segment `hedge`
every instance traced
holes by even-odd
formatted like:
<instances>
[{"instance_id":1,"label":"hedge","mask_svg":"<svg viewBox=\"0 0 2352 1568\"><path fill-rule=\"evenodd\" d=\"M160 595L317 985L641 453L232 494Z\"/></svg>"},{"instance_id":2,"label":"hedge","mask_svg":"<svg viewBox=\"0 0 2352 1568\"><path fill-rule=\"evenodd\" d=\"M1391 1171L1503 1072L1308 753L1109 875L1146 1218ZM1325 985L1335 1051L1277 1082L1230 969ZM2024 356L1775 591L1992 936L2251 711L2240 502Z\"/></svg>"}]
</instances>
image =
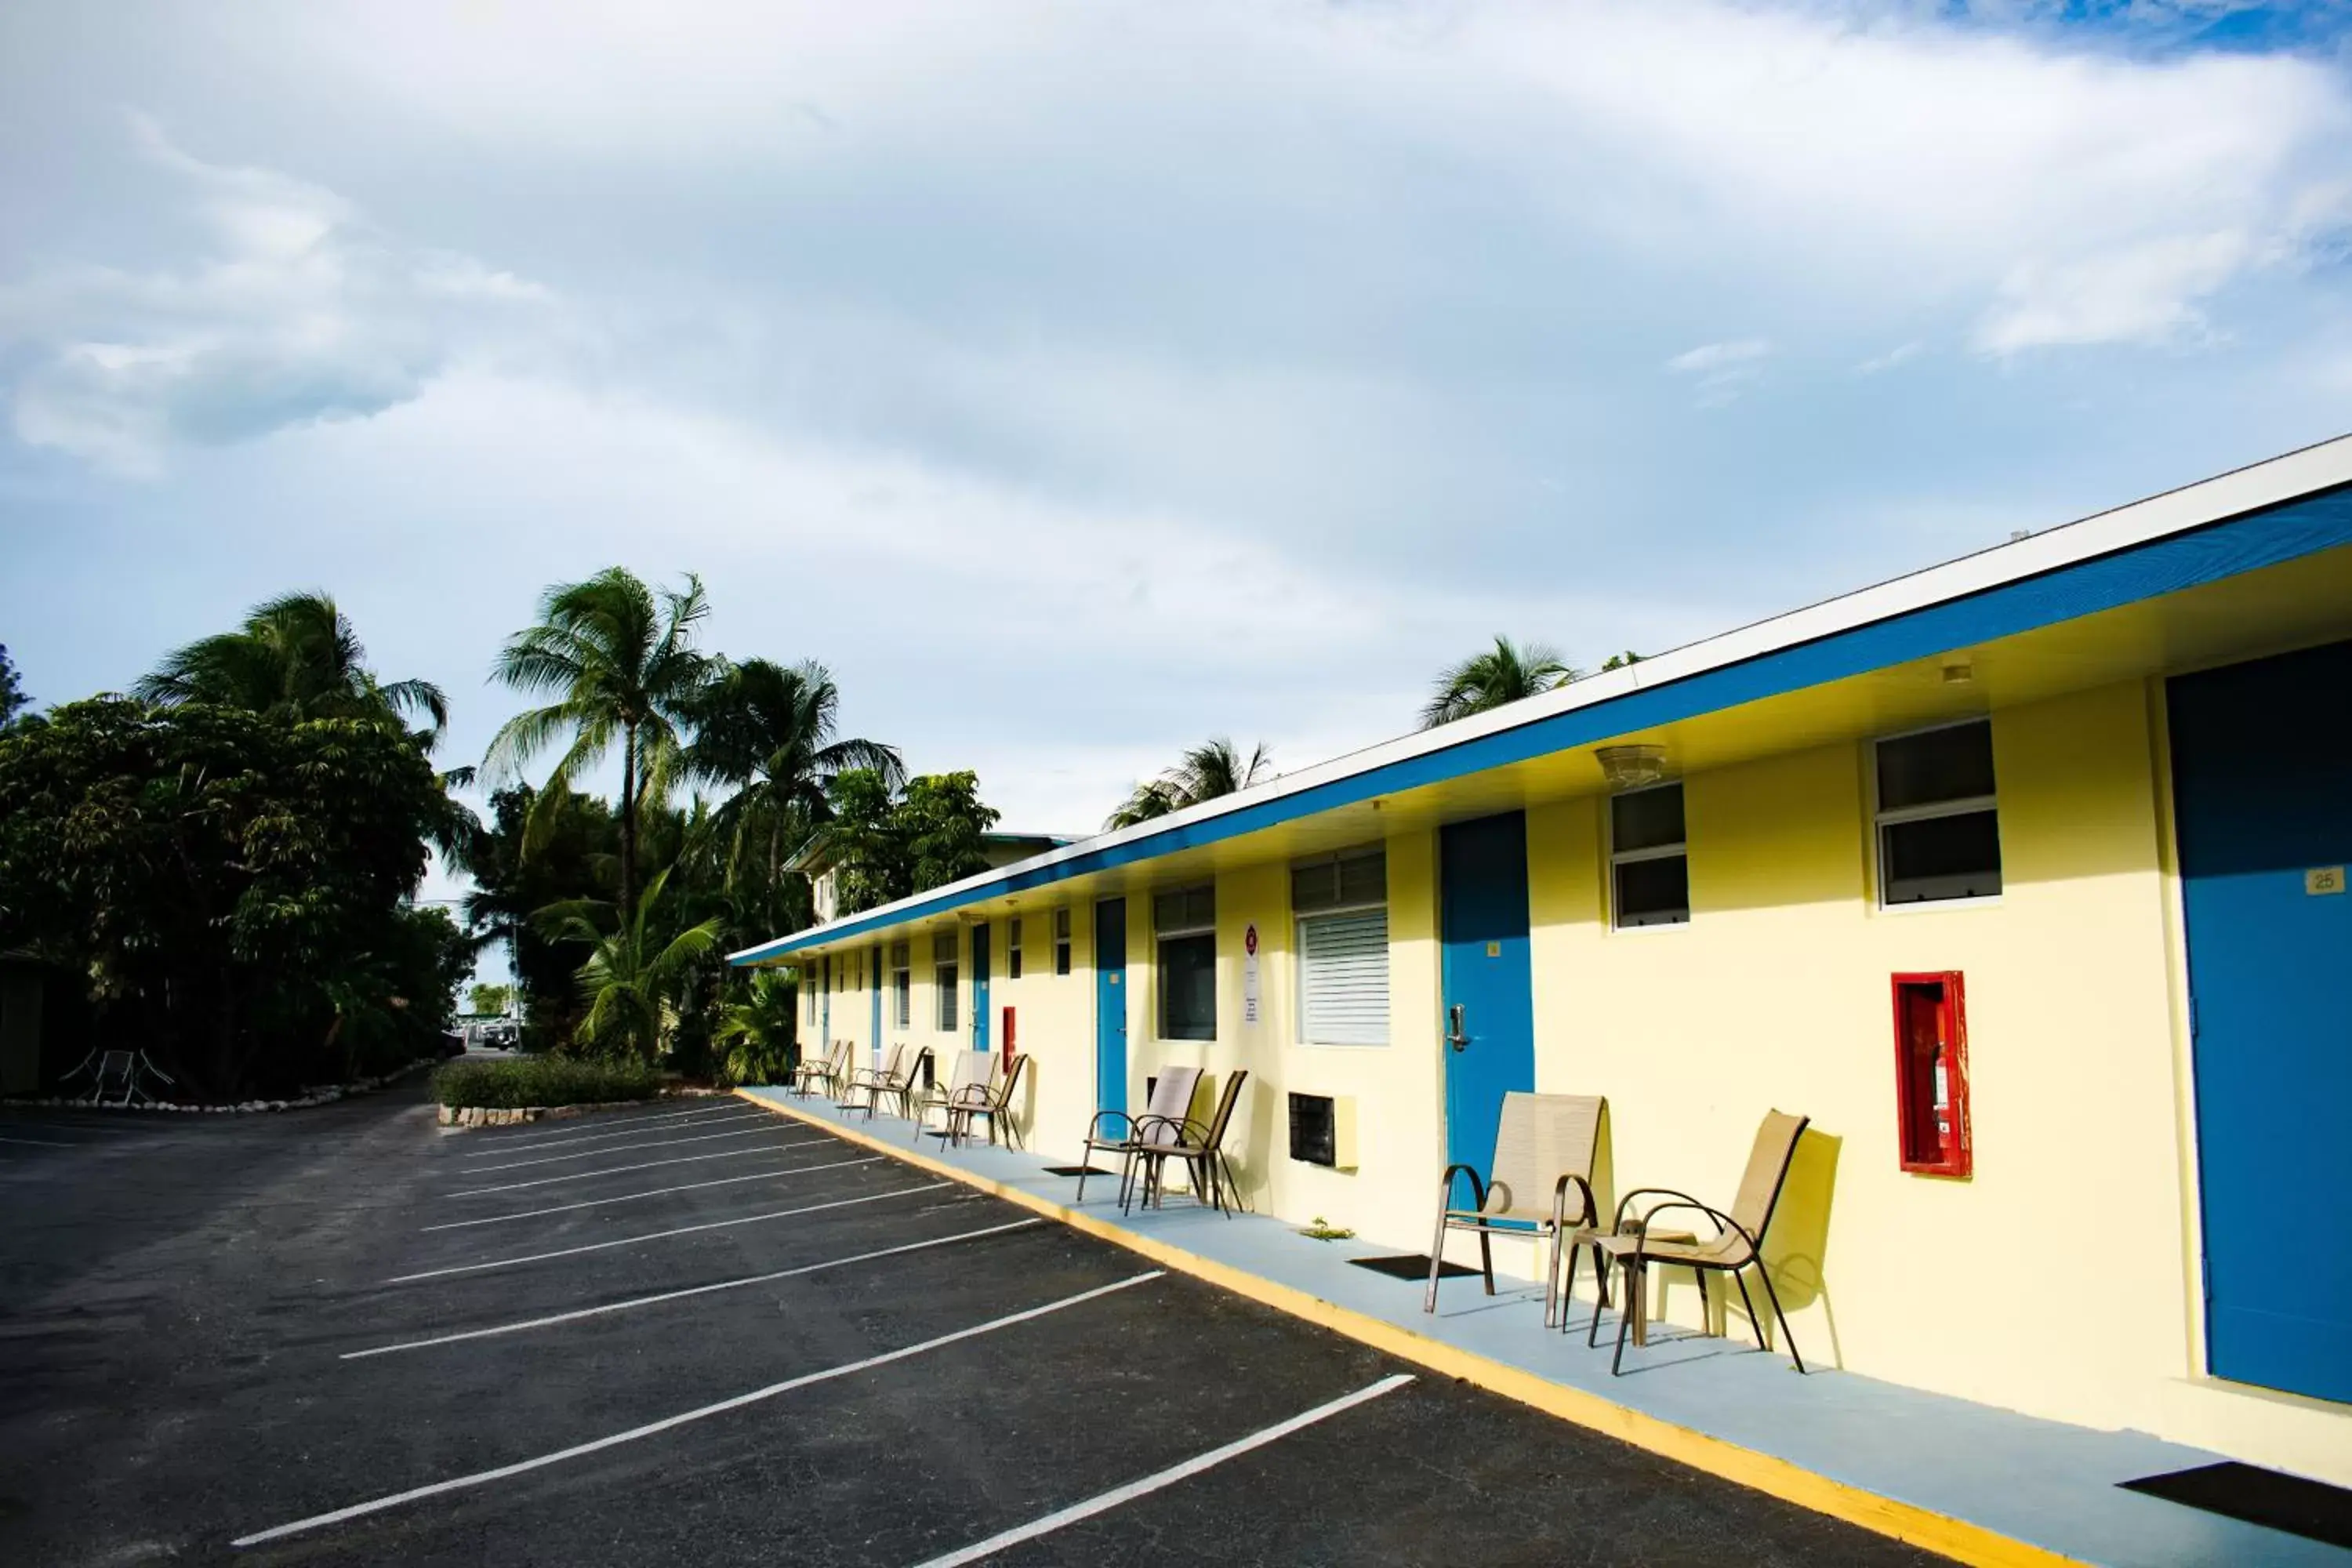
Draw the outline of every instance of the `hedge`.
<instances>
[{"instance_id":1,"label":"hedge","mask_svg":"<svg viewBox=\"0 0 2352 1568\"><path fill-rule=\"evenodd\" d=\"M652 1099L661 1090L662 1079L649 1067L550 1057L527 1057L494 1061L449 1061L435 1070L430 1083L434 1098L443 1106L499 1109L555 1106Z\"/></svg>"}]
</instances>

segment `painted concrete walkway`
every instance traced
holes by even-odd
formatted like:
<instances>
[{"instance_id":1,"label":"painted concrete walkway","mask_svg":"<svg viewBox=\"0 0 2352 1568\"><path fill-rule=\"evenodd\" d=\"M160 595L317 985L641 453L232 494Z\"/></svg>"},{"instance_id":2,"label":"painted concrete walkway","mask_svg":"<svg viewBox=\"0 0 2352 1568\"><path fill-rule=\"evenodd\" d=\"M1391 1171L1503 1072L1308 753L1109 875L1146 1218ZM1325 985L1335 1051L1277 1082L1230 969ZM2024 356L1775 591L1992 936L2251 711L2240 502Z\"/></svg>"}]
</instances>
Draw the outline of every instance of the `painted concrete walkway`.
<instances>
[{"instance_id":1,"label":"painted concrete walkway","mask_svg":"<svg viewBox=\"0 0 2352 1568\"><path fill-rule=\"evenodd\" d=\"M1088 1181L1086 1204L1075 1205L1076 1181L1046 1173L1059 1160L982 1145L950 1150L898 1118L839 1112L825 1098L797 1100L780 1089L750 1089L741 1095L1000 1191L1002 1194L1144 1251L1189 1256L1196 1271L1381 1345L1745 1483L1972 1561L2147 1565L2248 1563L2346 1566L2352 1553L2118 1489L2127 1479L2212 1462L2221 1457L2139 1434L2075 1427L1832 1370L1798 1376L1783 1355L1759 1352L1749 1340L1659 1332L1623 1378L1609 1375L1612 1318L1603 1321L1600 1351L1584 1346L1591 1302L1579 1300L1569 1335L1542 1331L1540 1286L1498 1281L1498 1296L1486 1298L1475 1279L1447 1280L1435 1316L1422 1312L1423 1282L1392 1280L1346 1260L1395 1250L1357 1242L1315 1242L1279 1220L1244 1214L1228 1220L1176 1194L1162 1210L1120 1215L1115 1179ZM1485 1363L1489 1373L1449 1363L1469 1358Z\"/></svg>"}]
</instances>

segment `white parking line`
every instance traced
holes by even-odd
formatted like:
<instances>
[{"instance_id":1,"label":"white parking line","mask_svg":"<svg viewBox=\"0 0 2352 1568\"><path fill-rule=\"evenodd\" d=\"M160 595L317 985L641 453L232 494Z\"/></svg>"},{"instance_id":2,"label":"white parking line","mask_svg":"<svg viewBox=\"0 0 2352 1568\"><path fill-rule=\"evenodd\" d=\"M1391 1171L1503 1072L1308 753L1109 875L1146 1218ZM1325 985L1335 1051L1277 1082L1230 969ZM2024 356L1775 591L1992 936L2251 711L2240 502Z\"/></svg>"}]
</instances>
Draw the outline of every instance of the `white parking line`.
<instances>
[{"instance_id":1,"label":"white parking line","mask_svg":"<svg viewBox=\"0 0 2352 1568\"><path fill-rule=\"evenodd\" d=\"M998 1226L859 1254L832 1260L637 1298L480 1329L343 1353L339 1359L362 1359L526 1331L643 1307L806 1275L1041 1225L1043 1218L1031 1217Z\"/></svg>"},{"instance_id":2,"label":"white parking line","mask_svg":"<svg viewBox=\"0 0 2352 1568\"><path fill-rule=\"evenodd\" d=\"M501 1140L497 1150L463 1156L466 1163L499 1157L519 1151L608 1142L614 1139L648 1135L644 1128L631 1131L579 1131L522 1140ZM707 1109L675 1118L664 1131L695 1128L764 1116L776 1120L758 1108L739 1104Z\"/></svg>"},{"instance_id":3,"label":"white parking line","mask_svg":"<svg viewBox=\"0 0 2352 1568\"><path fill-rule=\"evenodd\" d=\"M485 1485L650 1436L824 1382L866 1371L1057 1312L1162 1277L1164 1271L1155 1270L856 1362L787 1380L588 1442L501 1467L448 1479L257 1531L232 1542L236 1547L248 1546L361 1517L437 1495Z\"/></svg>"},{"instance_id":4,"label":"white parking line","mask_svg":"<svg viewBox=\"0 0 2352 1568\"><path fill-rule=\"evenodd\" d=\"M592 1207L640 1200L681 1192L759 1181L775 1180L788 1175L880 1163L884 1156L877 1155L810 1166L800 1166L697 1183L686 1184L639 1193L557 1205L544 1208L419 1227L424 1234L542 1216Z\"/></svg>"},{"instance_id":5,"label":"white parking line","mask_svg":"<svg viewBox=\"0 0 2352 1568\"><path fill-rule=\"evenodd\" d=\"M715 1108L750 1103L730 1096L702 1097L698 1103L648 1113L613 1117L602 1113L576 1119L589 1127L608 1128L624 1125L656 1122L704 1113ZM503 1131L490 1134L503 1139Z\"/></svg>"},{"instance_id":6,"label":"white parking line","mask_svg":"<svg viewBox=\"0 0 2352 1568\"><path fill-rule=\"evenodd\" d=\"M393 1277L386 1283L403 1283L469 1273L579 1255L691 1234L915 1194L948 1186L951 1183L939 1182L919 1186L800 1207L719 1220L530 1255L520 1256Z\"/></svg>"},{"instance_id":7,"label":"white parking line","mask_svg":"<svg viewBox=\"0 0 2352 1568\"><path fill-rule=\"evenodd\" d=\"M785 1150L810 1146L818 1143L841 1142L831 1138L815 1138L778 1145L636 1163L630 1165L579 1172L481 1188L461 1190L445 1196L451 1198L465 1198L522 1190L561 1183L629 1173L682 1163L782 1152Z\"/></svg>"},{"instance_id":8,"label":"white parking line","mask_svg":"<svg viewBox=\"0 0 2352 1568\"><path fill-rule=\"evenodd\" d=\"M1385 1395L1414 1381L1413 1374L1398 1373L1265 1429L1096 1497L947 1554L928 1560L918 1568L960 1568L1154 1492L1337 1415Z\"/></svg>"},{"instance_id":9,"label":"white parking line","mask_svg":"<svg viewBox=\"0 0 2352 1568\"><path fill-rule=\"evenodd\" d=\"M499 1172L597 1157L635 1149L677 1146L760 1135L771 1131L788 1132L799 1130L793 1123L762 1120L763 1123L722 1132L703 1133L684 1137L659 1138L577 1152L541 1156L517 1162L484 1166L463 1173L467 1179Z\"/></svg>"}]
</instances>

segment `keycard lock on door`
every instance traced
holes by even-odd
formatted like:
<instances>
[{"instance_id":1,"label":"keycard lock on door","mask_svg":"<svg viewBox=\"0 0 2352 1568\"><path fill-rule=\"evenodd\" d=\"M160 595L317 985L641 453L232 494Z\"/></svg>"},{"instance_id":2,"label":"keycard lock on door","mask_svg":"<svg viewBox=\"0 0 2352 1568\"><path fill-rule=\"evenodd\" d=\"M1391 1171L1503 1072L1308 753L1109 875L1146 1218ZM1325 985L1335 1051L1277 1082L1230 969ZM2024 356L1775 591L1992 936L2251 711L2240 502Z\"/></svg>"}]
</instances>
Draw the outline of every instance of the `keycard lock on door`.
<instances>
[{"instance_id":1,"label":"keycard lock on door","mask_svg":"<svg viewBox=\"0 0 2352 1568\"><path fill-rule=\"evenodd\" d=\"M1448 1008L1448 1032L1446 1037L1448 1045L1457 1052L1464 1050L1468 1043L1468 1037L1464 1030L1465 1006L1457 1003Z\"/></svg>"}]
</instances>

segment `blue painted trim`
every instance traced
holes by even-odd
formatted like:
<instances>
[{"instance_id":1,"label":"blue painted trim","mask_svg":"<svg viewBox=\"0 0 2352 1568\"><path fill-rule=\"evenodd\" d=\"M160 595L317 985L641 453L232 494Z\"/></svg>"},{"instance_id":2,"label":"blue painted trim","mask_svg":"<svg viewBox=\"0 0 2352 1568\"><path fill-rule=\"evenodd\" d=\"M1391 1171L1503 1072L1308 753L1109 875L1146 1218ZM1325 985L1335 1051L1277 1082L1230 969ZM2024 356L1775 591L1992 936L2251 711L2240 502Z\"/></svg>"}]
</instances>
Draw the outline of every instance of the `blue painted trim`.
<instances>
[{"instance_id":1,"label":"blue painted trim","mask_svg":"<svg viewBox=\"0 0 2352 1568\"><path fill-rule=\"evenodd\" d=\"M1007 893L1019 892L1243 836L1288 821L1923 658L2148 600L2352 542L2352 489L2337 489L2007 584L1692 676L1335 780L1322 785L1034 868L1012 868L1005 877L827 931L778 939L732 958L739 966L776 959L812 945L828 945Z\"/></svg>"}]
</instances>

